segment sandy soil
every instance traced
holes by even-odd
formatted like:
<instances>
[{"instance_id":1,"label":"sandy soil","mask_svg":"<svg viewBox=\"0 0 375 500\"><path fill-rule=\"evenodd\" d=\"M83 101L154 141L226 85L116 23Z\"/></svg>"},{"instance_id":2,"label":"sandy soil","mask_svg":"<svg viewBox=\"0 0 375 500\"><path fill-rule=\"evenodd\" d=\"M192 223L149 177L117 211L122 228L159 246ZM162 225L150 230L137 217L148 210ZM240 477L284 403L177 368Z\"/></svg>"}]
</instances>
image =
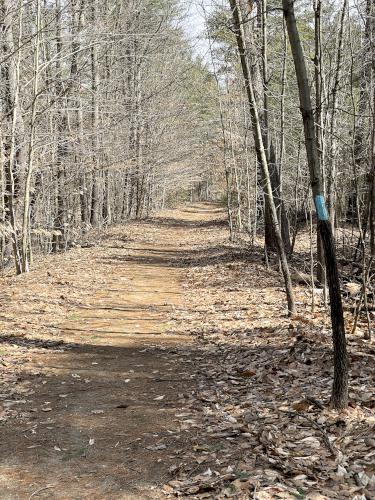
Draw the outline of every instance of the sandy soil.
<instances>
[{"instance_id":1,"label":"sandy soil","mask_svg":"<svg viewBox=\"0 0 375 500\"><path fill-rule=\"evenodd\" d=\"M217 205L193 204L158 214L155 218L91 234L93 244L58 255L37 258L31 273L17 277L8 275L0 278L0 361L1 365L0 422L0 499L153 499L166 498L260 500L305 498L309 500L374 499L375 485L375 397L373 383L375 352L373 342L364 341L362 327L348 337L351 369L349 408L339 414L329 407L332 376L332 346L330 324L321 295L316 289L315 310L311 309L311 288L295 282L298 313L292 320L286 315L285 296L276 257L270 255L270 270L265 269L262 247L252 247L246 242L229 243L224 211ZM292 257L291 268L304 264L303 250ZM352 325L352 314L346 312L347 327Z\"/></svg>"},{"instance_id":2,"label":"sandy soil","mask_svg":"<svg viewBox=\"0 0 375 500\"><path fill-rule=\"evenodd\" d=\"M181 282L182 268L175 265L188 253L186 231L197 220L211 217L216 208L204 209L185 213L184 219L169 219L162 214L159 220L130 225L107 232L96 247L76 249L65 255L45 257L28 276L8 277L1 283L5 293L1 326L3 337L4 382L8 389L3 396L3 424L0 428L0 484L1 498L96 498L101 499L158 498L161 486L169 478L168 469L175 461L180 447L186 447L191 437L188 431L181 436L177 414L184 412L184 391L191 390L191 365L190 360L192 337L179 334L180 309L185 301ZM176 354L173 348L175 344L188 346L187 353Z\"/></svg>"}]
</instances>

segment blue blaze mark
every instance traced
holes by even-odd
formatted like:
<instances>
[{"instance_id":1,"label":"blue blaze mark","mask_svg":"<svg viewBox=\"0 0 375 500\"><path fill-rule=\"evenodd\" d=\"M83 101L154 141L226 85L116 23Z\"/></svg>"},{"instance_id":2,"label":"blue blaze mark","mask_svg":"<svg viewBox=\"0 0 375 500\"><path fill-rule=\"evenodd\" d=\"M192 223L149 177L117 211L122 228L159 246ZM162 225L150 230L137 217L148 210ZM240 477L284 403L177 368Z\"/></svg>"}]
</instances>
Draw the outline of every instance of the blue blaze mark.
<instances>
[{"instance_id":1,"label":"blue blaze mark","mask_svg":"<svg viewBox=\"0 0 375 500\"><path fill-rule=\"evenodd\" d=\"M315 204L319 220L325 221L329 220L329 216L328 211L326 207L325 200L323 195L317 195L315 198Z\"/></svg>"}]
</instances>

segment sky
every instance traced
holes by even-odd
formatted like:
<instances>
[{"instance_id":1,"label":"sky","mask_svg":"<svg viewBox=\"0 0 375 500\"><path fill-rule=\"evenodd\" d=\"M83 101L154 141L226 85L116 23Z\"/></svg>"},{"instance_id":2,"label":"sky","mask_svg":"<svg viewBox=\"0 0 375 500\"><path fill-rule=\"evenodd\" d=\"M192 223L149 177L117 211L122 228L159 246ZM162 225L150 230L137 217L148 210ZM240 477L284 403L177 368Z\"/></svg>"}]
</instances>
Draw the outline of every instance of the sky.
<instances>
[{"instance_id":1,"label":"sky","mask_svg":"<svg viewBox=\"0 0 375 500\"><path fill-rule=\"evenodd\" d=\"M187 13L186 19L184 23L184 27L188 35L192 42L196 54L206 59L208 58L208 44L206 40L202 39L202 35L204 35L205 27L205 23L202 9L200 6L204 1L205 8L209 11L213 0L183 0L183 4L186 5Z\"/></svg>"}]
</instances>

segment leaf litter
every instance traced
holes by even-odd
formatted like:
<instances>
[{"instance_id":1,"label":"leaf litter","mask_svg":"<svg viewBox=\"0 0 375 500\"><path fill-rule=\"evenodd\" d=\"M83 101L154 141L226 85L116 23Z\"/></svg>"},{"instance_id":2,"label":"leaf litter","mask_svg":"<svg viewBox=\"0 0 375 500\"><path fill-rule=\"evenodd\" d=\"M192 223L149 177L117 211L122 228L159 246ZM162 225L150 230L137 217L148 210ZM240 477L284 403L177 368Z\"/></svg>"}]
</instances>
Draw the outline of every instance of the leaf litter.
<instances>
[{"instance_id":1,"label":"leaf litter","mask_svg":"<svg viewBox=\"0 0 375 500\"><path fill-rule=\"evenodd\" d=\"M284 295L276 267L266 272L259 249L244 250L243 243L231 244L227 242L226 229L215 219L209 227L197 229L194 239L190 231L189 240L195 255L185 273L185 302L190 306L180 312L180 322L200 342L200 355L192 358L196 373L196 386L191 393L181 396L186 408L190 409L189 418L180 417L181 432L192 430L196 433L196 443L171 472L176 477L165 485L165 492L172 496L202 498L255 498L259 499L290 498L328 499L337 498L366 499L375 498L375 398L373 385L375 362L375 348L358 337L348 336L351 361L350 407L340 414L329 407L332 373L332 356L329 323L322 304L311 314L308 294L303 286L295 287L301 313L294 319L289 321L283 308Z\"/></svg>"},{"instance_id":2,"label":"leaf litter","mask_svg":"<svg viewBox=\"0 0 375 500\"><path fill-rule=\"evenodd\" d=\"M174 402L156 390L151 397L161 413L171 405L174 421L170 428L130 441L155 456L155 462L168 462L168 477L164 478L163 493L167 497L256 499L293 498L323 499L346 498L359 500L375 498L375 402L373 385L375 347L358 336L348 336L351 365L350 407L339 414L328 407L332 376L332 357L329 324L323 305L318 303L314 314L310 311L309 290L302 286L295 287L300 314L292 320L288 319L283 308L284 294L275 262L271 262L271 269L266 272L260 248L248 249L247 242L229 243L221 211L215 209L188 213L194 223L177 234L181 252L169 265L183 269L183 305L174 307L166 331L194 337L194 346L179 343L172 347L150 342L141 351L163 359L168 358L170 368L163 373L153 369L150 380L167 379L173 388L174 380L187 379L186 390L177 394ZM21 407L32 402L36 387L23 375L27 370L43 386L41 361L40 370L35 360L47 350L57 352L75 348L75 335L64 332L65 343L56 338L56 326L79 304L84 307L92 291L80 286L73 278L93 248L82 256L80 250L50 258L56 271L48 276L49 286L39 283L38 273L16 279L5 276L2 316L0 326L4 348L1 396L3 407L0 419L4 422L10 419L28 420ZM93 267L84 278L104 287L106 278ZM128 227L137 242L143 240L145 227L137 224ZM42 325L29 320L36 308L44 316ZM89 382L81 373L71 372L72 383ZM54 407L46 404L40 408L30 408L31 412L45 411L54 414ZM150 225L146 228L149 242L159 230ZM167 213L178 219L187 217L183 210ZM91 414L100 418L105 411L92 406ZM13 343L5 345L11 324ZM89 447L94 448L95 437L89 437ZM13 322L16 307L19 321ZM31 287L20 288L25 280ZM64 450L60 445L55 445L55 451ZM127 410L128 403L117 406ZM38 425L29 432L38 433Z\"/></svg>"}]
</instances>

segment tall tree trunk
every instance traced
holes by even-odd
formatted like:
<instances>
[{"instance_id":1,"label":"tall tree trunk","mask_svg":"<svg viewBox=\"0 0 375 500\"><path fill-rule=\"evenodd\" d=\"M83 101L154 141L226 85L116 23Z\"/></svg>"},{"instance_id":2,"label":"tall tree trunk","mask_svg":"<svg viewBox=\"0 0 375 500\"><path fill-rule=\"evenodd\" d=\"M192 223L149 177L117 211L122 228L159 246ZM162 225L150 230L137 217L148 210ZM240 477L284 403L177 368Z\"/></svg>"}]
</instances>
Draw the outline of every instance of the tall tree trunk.
<instances>
[{"instance_id":1,"label":"tall tree trunk","mask_svg":"<svg viewBox=\"0 0 375 500\"><path fill-rule=\"evenodd\" d=\"M324 141L323 132L322 109L322 60L321 37L321 11L322 9L321 0L315 0L314 5L314 44L315 48L314 61L315 100L315 107L316 137L320 166L321 171L324 164ZM326 289L326 276L324 258L324 251L322 247L322 243L319 230L317 233L317 280L324 288L324 294ZM325 194L325 189L323 184L323 194Z\"/></svg>"},{"instance_id":2,"label":"tall tree trunk","mask_svg":"<svg viewBox=\"0 0 375 500\"><path fill-rule=\"evenodd\" d=\"M270 175L271 185L278 214L285 251L289 255L291 251L291 246L289 228L289 223L284 203L282 198L281 191L280 167L278 167L274 144L269 132L269 85L268 52L267 5L267 0L262 0L258 9L258 20L261 32L261 49L260 54L254 43L254 37L249 27L246 33L250 40L249 48L247 47L248 52L258 53L261 61L261 69L255 60L251 65L250 69L254 84L254 92L256 102L262 102L258 114L261 122L262 138L265 149ZM269 202L269 198L265 196L264 216L265 218L265 245L268 250L273 250L277 251L277 246L276 237L272 220L272 210ZM262 178L263 189L266 189L266 179ZM238 8L240 9L240 1L238 1ZM252 14L250 9L248 15Z\"/></svg>"},{"instance_id":3,"label":"tall tree trunk","mask_svg":"<svg viewBox=\"0 0 375 500\"><path fill-rule=\"evenodd\" d=\"M261 127L255 97L253 83L249 67L244 36L242 17L240 9L238 5L238 0L230 0L230 5L233 16L234 32L236 37L241 63L248 99L252 123L254 139L258 160L262 168L266 186L266 191L271 210L272 218L277 244L277 248L282 270L286 291L289 316L295 314L295 305L292 284L287 259L274 200L268 163L264 146Z\"/></svg>"},{"instance_id":4,"label":"tall tree trunk","mask_svg":"<svg viewBox=\"0 0 375 500\"><path fill-rule=\"evenodd\" d=\"M35 134L37 111L38 86L39 78L39 59L40 43L41 21L41 9L40 0L36 0L36 30L34 56L33 81L33 85L29 139L27 165L24 198L21 250L22 248L22 272L29 272L29 264L31 244L30 237L30 193L34 164L34 150Z\"/></svg>"},{"instance_id":5,"label":"tall tree trunk","mask_svg":"<svg viewBox=\"0 0 375 500\"><path fill-rule=\"evenodd\" d=\"M336 133L337 117L337 103L339 86L341 78L342 54L345 16L347 11L347 4L348 0L344 0L341 12L338 36L337 40L336 59L332 92L332 98L330 120L329 154L329 162L330 166L328 178L328 204L330 212L330 216L333 232L335 231L336 217L336 167L337 145Z\"/></svg>"},{"instance_id":6,"label":"tall tree trunk","mask_svg":"<svg viewBox=\"0 0 375 500\"><path fill-rule=\"evenodd\" d=\"M19 8L19 35L17 47L15 47L12 30L15 11L14 11L11 0L1 0L1 13L2 51L6 59L1 65L1 74L4 84L4 118L9 130L8 136L4 141L4 159L5 189L4 203L7 223L10 229L13 252L17 274L21 273L22 269L20 246L18 234L17 220L18 176L16 172L24 160L24 152L23 123L19 100L20 61L21 55L22 19L23 9ZM16 58L12 55L17 52Z\"/></svg>"},{"instance_id":7,"label":"tall tree trunk","mask_svg":"<svg viewBox=\"0 0 375 500\"><path fill-rule=\"evenodd\" d=\"M318 229L320 233L324 250L330 296L331 316L334 353L334 376L331 403L334 408L339 409L345 408L348 403L348 361L344 320L339 277L332 229L322 190L322 180L316 136L314 115L311 100L310 88L304 54L296 22L293 0L283 0L283 7L294 64L299 91L300 107L303 120L306 152L310 175L311 186L318 217Z\"/></svg>"},{"instance_id":8,"label":"tall tree trunk","mask_svg":"<svg viewBox=\"0 0 375 500\"><path fill-rule=\"evenodd\" d=\"M67 114L64 96L63 78L61 65L62 47L62 19L62 9L61 0L56 0L56 78L55 86L58 99L56 112L57 120L55 125L57 138L56 159L56 167L57 171L56 178L56 211L54 221L54 228L52 244L52 249L55 253L60 250L62 246L62 241L64 238L64 227L65 205L64 201L65 185L65 168L64 164L67 154Z\"/></svg>"},{"instance_id":9,"label":"tall tree trunk","mask_svg":"<svg viewBox=\"0 0 375 500\"><path fill-rule=\"evenodd\" d=\"M99 84L98 56L97 51L97 44L95 40L91 47L91 77L92 99L92 137L93 159L92 188L90 222L95 227L99 226L100 219L99 198L100 194L99 183L99 143L98 138L99 116L98 88ZM91 11L92 21L94 25L98 21L97 4L97 0L92 0Z\"/></svg>"}]
</instances>

